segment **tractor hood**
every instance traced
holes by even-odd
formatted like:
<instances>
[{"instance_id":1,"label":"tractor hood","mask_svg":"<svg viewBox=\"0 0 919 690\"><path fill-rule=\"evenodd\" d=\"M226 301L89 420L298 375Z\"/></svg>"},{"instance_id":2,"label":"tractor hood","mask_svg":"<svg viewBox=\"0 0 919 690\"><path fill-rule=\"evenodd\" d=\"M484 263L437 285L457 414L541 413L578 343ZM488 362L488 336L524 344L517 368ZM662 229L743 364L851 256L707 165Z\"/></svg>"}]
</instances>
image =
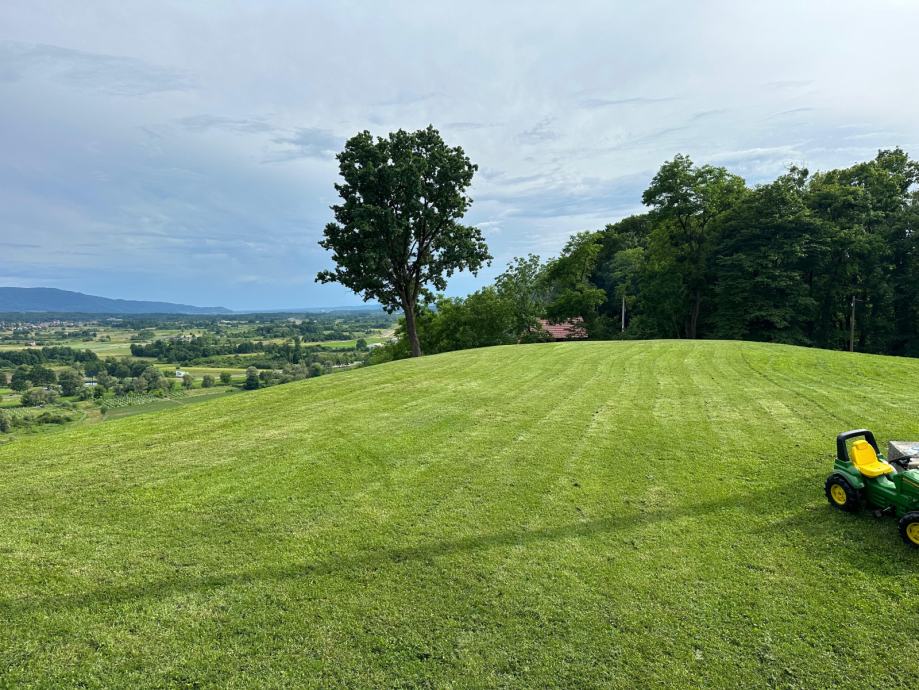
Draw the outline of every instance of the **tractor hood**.
<instances>
[{"instance_id":1,"label":"tractor hood","mask_svg":"<svg viewBox=\"0 0 919 690\"><path fill-rule=\"evenodd\" d=\"M904 494L909 494L919 496L919 470L907 470L897 474L901 479L901 492Z\"/></svg>"}]
</instances>

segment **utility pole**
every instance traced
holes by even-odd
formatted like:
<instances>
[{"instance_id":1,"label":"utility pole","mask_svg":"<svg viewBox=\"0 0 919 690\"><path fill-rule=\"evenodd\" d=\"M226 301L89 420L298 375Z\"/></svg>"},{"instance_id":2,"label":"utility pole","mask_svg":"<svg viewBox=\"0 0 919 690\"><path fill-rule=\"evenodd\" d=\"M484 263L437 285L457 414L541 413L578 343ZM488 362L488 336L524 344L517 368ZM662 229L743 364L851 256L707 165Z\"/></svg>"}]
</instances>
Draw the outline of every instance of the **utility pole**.
<instances>
[{"instance_id":1,"label":"utility pole","mask_svg":"<svg viewBox=\"0 0 919 690\"><path fill-rule=\"evenodd\" d=\"M624 332L626 327L626 299L624 291L623 293L622 299L621 316L621 331Z\"/></svg>"},{"instance_id":2,"label":"utility pole","mask_svg":"<svg viewBox=\"0 0 919 690\"><path fill-rule=\"evenodd\" d=\"M855 323L855 312L856 298L854 294L853 295L851 301L850 327L849 350L850 352L854 352Z\"/></svg>"}]
</instances>

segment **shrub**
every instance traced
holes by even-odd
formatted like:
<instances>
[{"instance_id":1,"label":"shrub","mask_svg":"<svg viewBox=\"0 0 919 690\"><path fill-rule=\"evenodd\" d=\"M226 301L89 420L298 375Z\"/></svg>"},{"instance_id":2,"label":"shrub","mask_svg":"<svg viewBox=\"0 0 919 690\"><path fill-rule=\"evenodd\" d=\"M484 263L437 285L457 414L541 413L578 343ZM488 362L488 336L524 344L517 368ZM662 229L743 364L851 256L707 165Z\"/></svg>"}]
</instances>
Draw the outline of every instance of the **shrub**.
<instances>
[{"instance_id":1,"label":"shrub","mask_svg":"<svg viewBox=\"0 0 919 690\"><path fill-rule=\"evenodd\" d=\"M245 388L249 390L257 389L260 387L259 374L258 370L255 367L251 366L247 368L246 373Z\"/></svg>"},{"instance_id":2,"label":"shrub","mask_svg":"<svg viewBox=\"0 0 919 690\"><path fill-rule=\"evenodd\" d=\"M214 376L209 374L205 374L202 379L202 388L209 388L215 386L215 380Z\"/></svg>"},{"instance_id":3,"label":"shrub","mask_svg":"<svg viewBox=\"0 0 919 690\"><path fill-rule=\"evenodd\" d=\"M54 403L58 397L57 391L50 389L36 387L29 389L22 394L20 402L24 406L31 407Z\"/></svg>"},{"instance_id":4,"label":"shrub","mask_svg":"<svg viewBox=\"0 0 919 690\"><path fill-rule=\"evenodd\" d=\"M38 424L63 424L72 421L73 417L67 415L50 413L46 411L35 417L33 421Z\"/></svg>"}]
</instances>

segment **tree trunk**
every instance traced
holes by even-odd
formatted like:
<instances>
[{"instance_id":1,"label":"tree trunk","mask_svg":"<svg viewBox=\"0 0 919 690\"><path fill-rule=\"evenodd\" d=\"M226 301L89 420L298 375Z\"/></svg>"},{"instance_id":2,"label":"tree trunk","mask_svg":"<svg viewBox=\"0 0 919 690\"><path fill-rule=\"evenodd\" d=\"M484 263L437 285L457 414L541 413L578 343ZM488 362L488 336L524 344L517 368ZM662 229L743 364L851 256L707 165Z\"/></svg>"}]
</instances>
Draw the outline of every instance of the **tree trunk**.
<instances>
[{"instance_id":1,"label":"tree trunk","mask_svg":"<svg viewBox=\"0 0 919 690\"><path fill-rule=\"evenodd\" d=\"M626 327L626 299L624 293L622 297L621 316L621 331L624 332Z\"/></svg>"},{"instance_id":2,"label":"tree trunk","mask_svg":"<svg viewBox=\"0 0 919 690\"><path fill-rule=\"evenodd\" d=\"M411 347L411 357L418 357L422 355L419 338L418 337L415 318L415 305L406 301L403 307L405 318L407 336Z\"/></svg>"}]
</instances>

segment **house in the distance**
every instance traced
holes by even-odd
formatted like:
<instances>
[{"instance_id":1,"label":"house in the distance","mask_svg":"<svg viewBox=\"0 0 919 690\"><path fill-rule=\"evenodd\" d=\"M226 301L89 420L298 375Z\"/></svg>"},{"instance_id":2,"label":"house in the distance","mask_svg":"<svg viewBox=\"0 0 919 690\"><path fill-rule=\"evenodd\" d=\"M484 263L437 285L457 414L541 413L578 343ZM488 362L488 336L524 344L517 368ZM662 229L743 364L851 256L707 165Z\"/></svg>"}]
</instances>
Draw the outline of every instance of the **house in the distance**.
<instances>
[{"instance_id":1,"label":"house in the distance","mask_svg":"<svg viewBox=\"0 0 919 690\"><path fill-rule=\"evenodd\" d=\"M553 341L560 341L586 339L587 335L586 329L584 328L582 319L578 317L570 320L555 323L542 319L539 320L540 324L549 335Z\"/></svg>"}]
</instances>

